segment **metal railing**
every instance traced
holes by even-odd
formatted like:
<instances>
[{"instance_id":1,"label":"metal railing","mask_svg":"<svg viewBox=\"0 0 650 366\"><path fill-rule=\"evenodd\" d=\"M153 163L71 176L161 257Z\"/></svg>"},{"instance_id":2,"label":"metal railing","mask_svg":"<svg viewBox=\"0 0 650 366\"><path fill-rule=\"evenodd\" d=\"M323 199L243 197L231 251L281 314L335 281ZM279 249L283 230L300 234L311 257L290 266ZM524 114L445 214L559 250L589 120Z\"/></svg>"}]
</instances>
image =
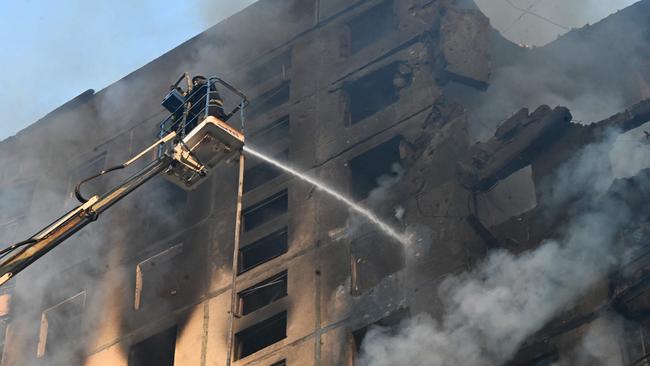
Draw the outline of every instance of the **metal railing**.
<instances>
[{"instance_id":1,"label":"metal railing","mask_svg":"<svg viewBox=\"0 0 650 366\"><path fill-rule=\"evenodd\" d=\"M226 122L234 115L239 112L240 114L240 130L244 131L245 116L244 111L249 102L246 96L239 90L219 77L210 76L204 84L192 87L188 94L184 96L184 102L166 118L160 123L158 137L159 139L174 131L177 133L178 138L182 139L189 132L204 119L216 111L221 110L223 114L214 116ZM240 98L239 103L229 112L225 112L222 98L216 86L218 85L222 86L231 93ZM162 155L164 146L159 146L158 155ZM187 75L185 73L173 87L176 88L178 83Z\"/></svg>"}]
</instances>

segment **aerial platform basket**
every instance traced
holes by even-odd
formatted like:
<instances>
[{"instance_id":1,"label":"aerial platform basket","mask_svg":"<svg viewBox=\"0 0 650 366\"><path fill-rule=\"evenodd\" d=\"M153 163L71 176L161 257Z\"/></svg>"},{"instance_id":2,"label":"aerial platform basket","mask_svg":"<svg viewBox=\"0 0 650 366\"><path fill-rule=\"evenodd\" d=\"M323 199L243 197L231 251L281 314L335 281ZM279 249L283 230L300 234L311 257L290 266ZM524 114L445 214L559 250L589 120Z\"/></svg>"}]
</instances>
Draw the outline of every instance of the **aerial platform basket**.
<instances>
[{"instance_id":1,"label":"aerial platform basket","mask_svg":"<svg viewBox=\"0 0 650 366\"><path fill-rule=\"evenodd\" d=\"M164 176L171 182L186 190L193 190L210 176L220 163L233 161L238 159L244 144L244 134L226 122L239 111L243 130L244 115L243 111L248 102L246 96L228 83L217 77L208 77L204 88L191 88L189 81L189 74L184 74L172 87L170 92L163 101L162 105L171 112L170 116L161 123L159 137L163 138L172 133L176 134L171 149L165 150L165 146L161 145L159 149L159 156L166 154L172 157L172 163L164 172ZM220 85L241 99L237 105L228 113L223 112L223 102L215 85ZM177 86L182 80L188 80L188 88L186 92ZM218 103L221 109L219 116L215 116L215 103ZM199 110L194 110L197 104L203 107ZM196 96L202 91L205 95ZM197 102L204 99L203 103Z\"/></svg>"},{"instance_id":2,"label":"aerial platform basket","mask_svg":"<svg viewBox=\"0 0 650 366\"><path fill-rule=\"evenodd\" d=\"M199 183L208 178L217 166L223 162L230 162L238 159L244 144L244 135L226 123L213 116L208 116L178 143L174 147L172 154L174 162L165 172L165 177L173 183L186 190L191 190L197 187Z\"/></svg>"}]
</instances>

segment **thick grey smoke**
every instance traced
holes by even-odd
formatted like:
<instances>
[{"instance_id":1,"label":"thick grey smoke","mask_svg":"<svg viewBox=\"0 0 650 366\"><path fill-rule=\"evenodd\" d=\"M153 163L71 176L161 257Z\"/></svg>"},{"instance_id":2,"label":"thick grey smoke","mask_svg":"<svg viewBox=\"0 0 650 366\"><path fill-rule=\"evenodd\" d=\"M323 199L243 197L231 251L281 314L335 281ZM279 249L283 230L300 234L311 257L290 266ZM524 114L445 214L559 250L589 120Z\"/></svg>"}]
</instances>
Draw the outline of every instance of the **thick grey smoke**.
<instances>
[{"instance_id":1,"label":"thick grey smoke","mask_svg":"<svg viewBox=\"0 0 650 366\"><path fill-rule=\"evenodd\" d=\"M650 81L647 72L647 35L649 31L647 19L642 15L650 6L646 3L634 5L639 9L625 9L623 16L616 15L604 20L597 26L573 31L556 41L541 48L527 49L503 45L503 41L497 37L493 39L497 51L493 54L490 84L486 91L478 93L468 89L461 88L462 97L470 111L470 130L476 140L483 140L489 138L498 124L508 118L512 112L524 107L533 109L542 104L569 106L576 122L587 124L601 120L620 111L644 98L649 97L646 90ZM589 4L595 1L582 1L557 3L557 11L570 5L572 13L589 12ZM499 5L480 5L486 7Z\"/></svg>"},{"instance_id":2,"label":"thick grey smoke","mask_svg":"<svg viewBox=\"0 0 650 366\"><path fill-rule=\"evenodd\" d=\"M599 318L589 325L587 330L577 346L573 351L571 355L566 357L558 362L556 366L588 365L599 366L625 366L621 351L624 343L624 322L621 318L614 315L609 315L604 317Z\"/></svg>"},{"instance_id":3,"label":"thick grey smoke","mask_svg":"<svg viewBox=\"0 0 650 366\"><path fill-rule=\"evenodd\" d=\"M570 202L579 190L584 198L580 203L581 210L575 212L562 236L544 241L536 250L517 255L501 250L492 252L485 261L473 270L446 279L438 287L438 295L443 305L443 314L438 320L426 315L419 315L403 323L395 333L378 327L370 331L364 341L359 361L363 366L384 366L400 364L429 366L458 365L497 365L508 361L527 338L539 330L552 318L568 308L621 261L624 254L615 245L615 236L628 219L629 212L624 203L603 198L607 180L611 183L610 164L603 164L603 151L611 146L609 139L604 142L586 147L560 170L552 182L553 204L558 208Z\"/></svg>"}]
</instances>

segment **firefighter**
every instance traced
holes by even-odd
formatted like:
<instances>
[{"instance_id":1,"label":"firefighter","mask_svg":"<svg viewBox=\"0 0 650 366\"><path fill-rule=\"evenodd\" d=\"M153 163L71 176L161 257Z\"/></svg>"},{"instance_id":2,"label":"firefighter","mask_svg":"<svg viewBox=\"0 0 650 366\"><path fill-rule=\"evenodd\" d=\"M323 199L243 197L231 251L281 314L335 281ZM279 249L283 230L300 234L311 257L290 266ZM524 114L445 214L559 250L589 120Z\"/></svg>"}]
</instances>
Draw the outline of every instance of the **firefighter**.
<instances>
[{"instance_id":1,"label":"firefighter","mask_svg":"<svg viewBox=\"0 0 650 366\"><path fill-rule=\"evenodd\" d=\"M201 122L206 115L206 99L207 101L207 115L214 116L224 121L227 117L223 108L223 102L218 91L212 82L208 87L208 80L203 76L195 76L192 80L192 87L187 98L187 123L184 132L189 133L197 124Z\"/></svg>"}]
</instances>

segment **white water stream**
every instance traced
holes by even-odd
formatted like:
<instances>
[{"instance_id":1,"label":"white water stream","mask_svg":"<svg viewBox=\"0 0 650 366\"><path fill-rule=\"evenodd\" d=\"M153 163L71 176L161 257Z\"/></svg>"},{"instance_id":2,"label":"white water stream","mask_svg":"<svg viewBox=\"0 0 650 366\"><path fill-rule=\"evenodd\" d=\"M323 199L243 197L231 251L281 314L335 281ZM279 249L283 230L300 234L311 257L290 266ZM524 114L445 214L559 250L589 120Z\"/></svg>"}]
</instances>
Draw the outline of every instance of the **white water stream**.
<instances>
[{"instance_id":1,"label":"white water stream","mask_svg":"<svg viewBox=\"0 0 650 366\"><path fill-rule=\"evenodd\" d=\"M345 204L354 211L360 214L373 224L388 236L398 241L404 245L408 245L410 241L409 237L399 232L383 221L373 213L366 208L359 205L347 197L338 192L312 177L298 171L246 145L244 145L244 151L273 165L313 185L318 189L328 194L337 200Z\"/></svg>"}]
</instances>

